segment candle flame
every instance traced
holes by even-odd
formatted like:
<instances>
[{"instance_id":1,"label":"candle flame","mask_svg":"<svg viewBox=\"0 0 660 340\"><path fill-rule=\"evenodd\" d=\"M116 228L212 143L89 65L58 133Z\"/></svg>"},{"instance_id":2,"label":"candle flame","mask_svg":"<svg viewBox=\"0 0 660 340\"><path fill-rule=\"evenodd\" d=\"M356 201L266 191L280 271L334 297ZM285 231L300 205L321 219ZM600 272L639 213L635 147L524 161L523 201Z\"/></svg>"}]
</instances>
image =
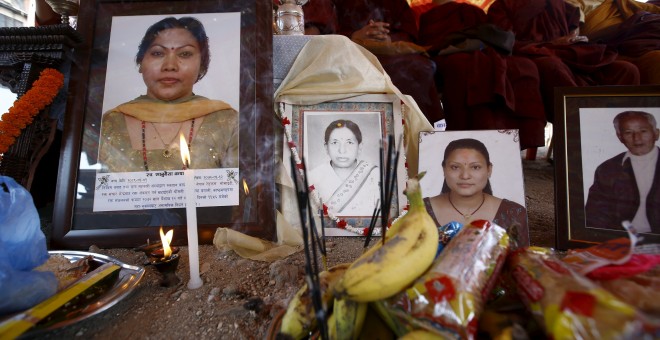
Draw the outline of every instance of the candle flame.
<instances>
[{"instance_id":1,"label":"candle flame","mask_svg":"<svg viewBox=\"0 0 660 340\"><path fill-rule=\"evenodd\" d=\"M173 229L168 231L165 235L163 232L162 226L161 225L160 232L160 237L162 242L164 253L164 258L167 259L172 255L172 251L170 245L171 242L173 237Z\"/></svg>"},{"instance_id":2,"label":"candle flame","mask_svg":"<svg viewBox=\"0 0 660 340\"><path fill-rule=\"evenodd\" d=\"M249 189L247 184L245 180L243 178L243 184L244 190L247 196L248 194L249 196Z\"/></svg>"},{"instance_id":3,"label":"candle flame","mask_svg":"<svg viewBox=\"0 0 660 340\"><path fill-rule=\"evenodd\" d=\"M190 166L190 154L187 142L183 133L180 133L180 142L181 158L185 169L188 169Z\"/></svg>"}]
</instances>

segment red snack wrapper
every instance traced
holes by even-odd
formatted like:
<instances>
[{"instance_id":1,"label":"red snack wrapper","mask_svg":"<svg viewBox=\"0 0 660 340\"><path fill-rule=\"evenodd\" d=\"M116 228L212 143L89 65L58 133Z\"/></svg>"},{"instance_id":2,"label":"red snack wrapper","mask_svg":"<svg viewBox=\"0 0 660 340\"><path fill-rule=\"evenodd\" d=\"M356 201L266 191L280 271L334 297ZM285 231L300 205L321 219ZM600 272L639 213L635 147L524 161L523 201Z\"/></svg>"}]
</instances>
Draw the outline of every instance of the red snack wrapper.
<instances>
[{"instance_id":1,"label":"red snack wrapper","mask_svg":"<svg viewBox=\"0 0 660 340\"><path fill-rule=\"evenodd\" d=\"M602 287L623 301L633 306L651 318L655 319L655 326L660 333L660 276L656 273L646 273L619 279L595 281ZM660 334L656 337L660 339Z\"/></svg>"},{"instance_id":2,"label":"red snack wrapper","mask_svg":"<svg viewBox=\"0 0 660 340\"><path fill-rule=\"evenodd\" d=\"M628 237L612 239L594 246L582 249L575 249L569 250L568 254L562 258L562 261L567 264L575 271L583 275L587 275L591 272L605 266L622 264L629 261L633 253L633 251L639 238L634 228L627 220L622 223L623 228L627 231Z\"/></svg>"},{"instance_id":3,"label":"red snack wrapper","mask_svg":"<svg viewBox=\"0 0 660 340\"><path fill-rule=\"evenodd\" d=\"M617 297L623 301L633 306L650 317L656 320L657 327L660 331L660 255L656 254L636 254L632 255L629 261L621 265L610 265L599 268L589 273L588 277Z\"/></svg>"},{"instance_id":4,"label":"red snack wrapper","mask_svg":"<svg viewBox=\"0 0 660 340\"><path fill-rule=\"evenodd\" d=\"M645 332L645 323L637 310L632 306L622 301L584 276L577 273L556 257L551 249L546 248L530 247L512 253L509 259L507 268L516 282L520 296L539 324L543 326L548 337L555 339L629 339L641 337Z\"/></svg>"},{"instance_id":5,"label":"red snack wrapper","mask_svg":"<svg viewBox=\"0 0 660 340\"><path fill-rule=\"evenodd\" d=\"M456 336L467 339L472 339L476 336L478 320L494 282L502 266L509 248L509 237L504 229L497 225L481 219L464 226L440 254L427 272L417 280L410 288L387 301L387 309L393 317L403 324L407 323L412 324L414 328L423 328L433 331L442 336L449 332Z\"/></svg>"},{"instance_id":6,"label":"red snack wrapper","mask_svg":"<svg viewBox=\"0 0 660 340\"><path fill-rule=\"evenodd\" d=\"M592 279L597 280L608 280L625 278L635 276L649 271L660 264L660 255L650 254L633 254L626 263L619 265L610 265L601 267L590 272L587 276Z\"/></svg>"}]
</instances>

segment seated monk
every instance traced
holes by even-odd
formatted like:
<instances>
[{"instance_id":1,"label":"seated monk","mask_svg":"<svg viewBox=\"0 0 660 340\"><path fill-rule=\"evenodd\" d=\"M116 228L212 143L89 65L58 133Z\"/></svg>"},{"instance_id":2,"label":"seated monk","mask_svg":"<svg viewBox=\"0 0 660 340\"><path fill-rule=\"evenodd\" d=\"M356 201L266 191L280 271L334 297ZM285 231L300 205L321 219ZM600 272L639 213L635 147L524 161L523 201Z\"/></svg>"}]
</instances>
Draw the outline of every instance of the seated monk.
<instances>
[{"instance_id":1,"label":"seated monk","mask_svg":"<svg viewBox=\"0 0 660 340\"><path fill-rule=\"evenodd\" d=\"M641 84L660 84L660 7L649 3L644 3L632 0L565 0L581 9L581 22L580 33L588 37L590 41L605 43L617 51L620 59L629 61L639 67Z\"/></svg>"},{"instance_id":2,"label":"seated monk","mask_svg":"<svg viewBox=\"0 0 660 340\"><path fill-rule=\"evenodd\" d=\"M554 87L562 87L600 85L638 85L640 81L639 71L635 65L629 62L617 59L617 53L603 44L589 43L588 38L577 34L579 22L579 10L563 0L496 0L489 8L487 15L490 22L504 29L514 31L516 39L512 54L530 58L537 65L541 82L541 90L549 122L554 120Z\"/></svg>"},{"instance_id":3,"label":"seated monk","mask_svg":"<svg viewBox=\"0 0 660 340\"><path fill-rule=\"evenodd\" d=\"M414 14L405 0L312 0L303 6L306 34L343 34L370 51L376 56L395 86L404 94L412 96L429 122L433 123L445 118L434 81L435 65L425 53L425 49L417 44L417 27Z\"/></svg>"},{"instance_id":4,"label":"seated monk","mask_svg":"<svg viewBox=\"0 0 660 340\"><path fill-rule=\"evenodd\" d=\"M514 39L513 34L499 29L487 23L487 17L483 10L471 4L448 1L433 1L434 6L420 16L420 43L430 46L429 51L438 68L437 77L441 89L448 130L500 129L518 129L522 149L544 146L544 131L546 120L543 104L539 88L539 76L535 65L530 59L510 55Z\"/></svg>"}]
</instances>

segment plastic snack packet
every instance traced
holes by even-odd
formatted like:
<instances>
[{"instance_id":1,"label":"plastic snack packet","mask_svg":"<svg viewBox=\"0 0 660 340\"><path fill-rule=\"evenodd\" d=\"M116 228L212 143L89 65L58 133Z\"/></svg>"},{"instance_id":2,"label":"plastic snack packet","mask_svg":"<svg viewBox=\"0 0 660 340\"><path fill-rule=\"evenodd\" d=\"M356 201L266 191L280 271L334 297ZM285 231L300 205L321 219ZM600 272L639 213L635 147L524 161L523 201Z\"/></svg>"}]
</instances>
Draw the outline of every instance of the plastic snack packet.
<instances>
[{"instance_id":1,"label":"plastic snack packet","mask_svg":"<svg viewBox=\"0 0 660 340\"><path fill-rule=\"evenodd\" d=\"M612 264L598 268L590 272L587 276L601 286L623 301L633 306L650 317L656 319L656 323L660 324L660 254L657 250L652 252L640 253L638 246L635 251L627 262L619 265Z\"/></svg>"},{"instance_id":2,"label":"plastic snack packet","mask_svg":"<svg viewBox=\"0 0 660 340\"><path fill-rule=\"evenodd\" d=\"M643 273L629 277L605 280L600 280L596 281L597 284L607 290L621 300L633 306L639 311L646 314L650 318L655 318L656 326L660 332L660 275L657 273Z\"/></svg>"},{"instance_id":3,"label":"plastic snack packet","mask_svg":"<svg viewBox=\"0 0 660 340\"><path fill-rule=\"evenodd\" d=\"M567 264L575 271L583 275L587 275L591 272L601 267L614 264L623 264L630 260L632 254L638 240L637 234L633 226L627 220L622 223L623 228L628 232L628 237L616 238L587 248L570 250L567 255L562 258L562 261Z\"/></svg>"},{"instance_id":4,"label":"plastic snack packet","mask_svg":"<svg viewBox=\"0 0 660 340\"><path fill-rule=\"evenodd\" d=\"M510 255L507 268L516 282L520 296L537 321L545 330L548 337L554 339L629 339L638 338L644 334L644 323L635 308L623 302L585 277L577 273L556 257L551 249L546 248L530 247L515 252Z\"/></svg>"},{"instance_id":5,"label":"plastic snack packet","mask_svg":"<svg viewBox=\"0 0 660 340\"><path fill-rule=\"evenodd\" d=\"M442 251L453 238L461 229L463 225L458 222L452 221L442 226L438 227L439 237L438 254Z\"/></svg>"},{"instance_id":6,"label":"plastic snack packet","mask_svg":"<svg viewBox=\"0 0 660 340\"><path fill-rule=\"evenodd\" d=\"M478 320L495 279L503 265L509 246L509 237L504 229L488 221L480 220L464 226L436 259L429 270L414 283L410 288L387 301L385 307L394 319L400 324L410 324L414 328L424 328L435 332L442 337L448 332L461 338L472 339L476 336Z\"/></svg>"}]
</instances>

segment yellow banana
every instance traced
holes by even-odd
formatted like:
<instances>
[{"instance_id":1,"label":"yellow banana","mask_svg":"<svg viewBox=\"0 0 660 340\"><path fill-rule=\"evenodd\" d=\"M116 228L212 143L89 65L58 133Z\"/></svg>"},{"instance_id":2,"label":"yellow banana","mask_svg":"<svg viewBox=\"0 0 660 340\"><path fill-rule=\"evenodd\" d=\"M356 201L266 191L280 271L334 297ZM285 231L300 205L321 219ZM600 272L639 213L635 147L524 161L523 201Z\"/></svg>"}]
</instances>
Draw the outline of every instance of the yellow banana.
<instances>
[{"instance_id":1,"label":"yellow banana","mask_svg":"<svg viewBox=\"0 0 660 340\"><path fill-rule=\"evenodd\" d=\"M400 340L428 340L447 339L449 339L440 335L424 329L418 329L407 333L401 337L397 338Z\"/></svg>"},{"instance_id":2,"label":"yellow banana","mask_svg":"<svg viewBox=\"0 0 660 340\"><path fill-rule=\"evenodd\" d=\"M399 233L390 235L386 240L384 245L379 241L370 249L356 260L349 268L337 287L340 296L343 294L342 289L347 289L373 277L377 273L385 269L387 265L395 263L404 254L411 250L416 243L420 229L412 226L407 229L407 233Z\"/></svg>"},{"instance_id":3,"label":"yellow banana","mask_svg":"<svg viewBox=\"0 0 660 340\"><path fill-rule=\"evenodd\" d=\"M316 317L308 285L304 284L296 293L289 303L286 311L282 319L280 330L281 334L290 336L294 339L300 339L309 335L316 327ZM340 279L349 265L348 263L342 263L320 273L319 278L321 293L321 298L325 309L328 310L334 299L333 293L334 287Z\"/></svg>"},{"instance_id":4,"label":"yellow banana","mask_svg":"<svg viewBox=\"0 0 660 340\"><path fill-rule=\"evenodd\" d=\"M334 337L330 336L331 339L349 340L358 338L362 329L368 308L368 303L354 301L346 299L335 299L334 303L332 323L329 322L329 328L333 330L330 333L334 335Z\"/></svg>"},{"instance_id":5,"label":"yellow banana","mask_svg":"<svg viewBox=\"0 0 660 340\"><path fill-rule=\"evenodd\" d=\"M337 334L337 328L335 327L336 321L336 316L334 313L330 314L327 320L328 328L328 339L333 340L338 339Z\"/></svg>"},{"instance_id":6,"label":"yellow banana","mask_svg":"<svg viewBox=\"0 0 660 340\"><path fill-rule=\"evenodd\" d=\"M301 339L308 335L312 331L315 321L313 306L307 285L305 283L296 293L290 302L281 322L280 333L289 336L294 339Z\"/></svg>"},{"instance_id":7,"label":"yellow banana","mask_svg":"<svg viewBox=\"0 0 660 340\"><path fill-rule=\"evenodd\" d=\"M434 260L438 245L438 231L434 222L426 210L423 202L419 182L421 175L417 178L410 178L407 183L406 194L410 203L410 207L408 213L396 221L387 236L384 245L379 242L361 256L347 269L342 278L335 287L335 292L337 296L361 302L367 302L387 298L402 290L427 270Z\"/></svg>"}]
</instances>

